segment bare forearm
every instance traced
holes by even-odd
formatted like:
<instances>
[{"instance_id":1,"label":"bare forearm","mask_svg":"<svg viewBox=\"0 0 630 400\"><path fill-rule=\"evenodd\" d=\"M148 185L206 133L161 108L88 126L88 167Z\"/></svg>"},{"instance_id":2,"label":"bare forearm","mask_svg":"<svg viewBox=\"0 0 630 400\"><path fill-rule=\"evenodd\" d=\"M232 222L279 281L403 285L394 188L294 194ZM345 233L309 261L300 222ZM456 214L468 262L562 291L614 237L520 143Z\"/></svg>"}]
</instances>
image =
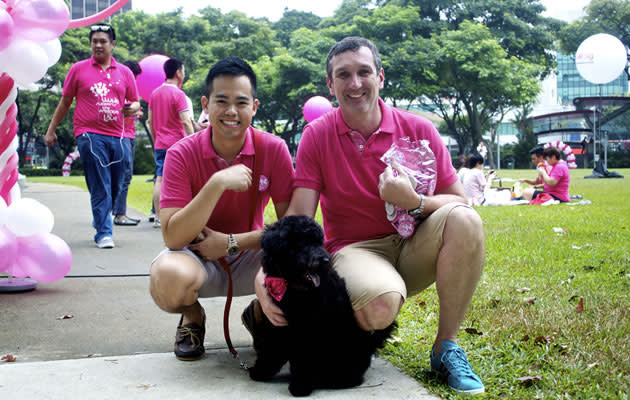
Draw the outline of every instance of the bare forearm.
<instances>
[{"instance_id":1,"label":"bare forearm","mask_svg":"<svg viewBox=\"0 0 630 400\"><path fill-rule=\"evenodd\" d=\"M65 117L72 103L73 99L69 99L65 97L62 97L55 110L47 130L47 134L50 133L54 133L57 127Z\"/></svg>"},{"instance_id":2,"label":"bare forearm","mask_svg":"<svg viewBox=\"0 0 630 400\"><path fill-rule=\"evenodd\" d=\"M181 249L192 241L203 229L215 208L217 203L224 191L223 187L219 181L213 176L196 196L185 207L178 210L169 217L169 210L167 209L160 212L167 215L161 215L161 219L163 226L163 233L165 244L171 249Z\"/></svg>"}]
</instances>

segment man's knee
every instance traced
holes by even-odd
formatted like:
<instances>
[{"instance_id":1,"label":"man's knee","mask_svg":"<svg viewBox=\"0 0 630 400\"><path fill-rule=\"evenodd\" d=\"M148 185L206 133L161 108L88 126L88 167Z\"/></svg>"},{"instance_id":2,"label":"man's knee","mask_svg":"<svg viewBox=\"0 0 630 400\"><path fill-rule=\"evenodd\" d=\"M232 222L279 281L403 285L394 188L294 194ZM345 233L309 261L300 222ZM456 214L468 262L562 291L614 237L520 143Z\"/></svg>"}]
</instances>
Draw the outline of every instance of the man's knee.
<instances>
[{"instance_id":1,"label":"man's knee","mask_svg":"<svg viewBox=\"0 0 630 400\"><path fill-rule=\"evenodd\" d=\"M466 248L474 248L484 243L484 233L482 220L478 213L473 209L468 207L457 207L452 210L447 219L446 230L444 237L445 242L452 240L466 244Z\"/></svg>"},{"instance_id":2,"label":"man's knee","mask_svg":"<svg viewBox=\"0 0 630 400\"><path fill-rule=\"evenodd\" d=\"M375 298L362 308L355 311L355 318L360 328L366 331L378 330L385 329L394 322L403 303L403 298L398 292L389 292Z\"/></svg>"},{"instance_id":3,"label":"man's knee","mask_svg":"<svg viewBox=\"0 0 630 400\"><path fill-rule=\"evenodd\" d=\"M152 265L150 271L150 292L156 304L162 309L168 312L179 312L179 309L194 303L197 299L199 290L205 278L205 273L199 264L189 256L182 253L166 253L159 257Z\"/></svg>"}]
</instances>

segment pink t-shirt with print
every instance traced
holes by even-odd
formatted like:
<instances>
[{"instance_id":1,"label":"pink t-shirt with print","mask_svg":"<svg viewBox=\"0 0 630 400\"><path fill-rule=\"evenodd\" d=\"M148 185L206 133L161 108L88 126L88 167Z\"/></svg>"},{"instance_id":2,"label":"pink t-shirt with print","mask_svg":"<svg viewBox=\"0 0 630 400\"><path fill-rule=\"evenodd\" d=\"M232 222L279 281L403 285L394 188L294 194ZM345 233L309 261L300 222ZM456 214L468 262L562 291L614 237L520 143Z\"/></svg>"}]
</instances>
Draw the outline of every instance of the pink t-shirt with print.
<instances>
[{"instance_id":1,"label":"pink t-shirt with print","mask_svg":"<svg viewBox=\"0 0 630 400\"><path fill-rule=\"evenodd\" d=\"M551 167L551 171L549 172L549 176L559 182L554 186L552 186L545 184L543 188L544 192L546 192L554 195L561 200L566 202L570 201L569 191L570 177L568 166L566 162L560 159L555 165Z\"/></svg>"},{"instance_id":2,"label":"pink t-shirt with print","mask_svg":"<svg viewBox=\"0 0 630 400\"><path fill-rule=\"evenodd\" d=\"M189 108L185 93L174 85L166 82L152 92L149 104L149 108L152 116L152 125L155 137L154 149L168 149L175 143L187 135L180 117L179 113L190 109Z\"/></svg>"},{"instance_id":3,"label":"pink t-shirt with print","mask_svg":"<svg viewBox=\"0 0 630 400\"><path fill-rule=\"evenodd\" d=\"M65 80L62 95L68 98L76 98L76 105L74 115L74 135L78 136L86 132L92 132L104 135L120 137L123 133L123 114L121 110L126 100L134 102L138 100L136 85L133 73L125 66L116 62L112 56L110 66L105 70L98 64L94 58L90 58L76 63L70 68Z\"/></svg>"},{"instance_id":4,"label":"pink t-shirt with print","mask_svg":"<svg viewBox=\"0 0 630 400\"><path fill-rule=\"evenodd\" d=\"M430 121L417 115L390 107L379 99L382 115L381 127L365 141L358 132L354 132L344 123L340 109L332 110L306 126L299 144L296 165L295 187L309 188L319 192L324 221L325 237L325 244L329 252L333 253L351 243L383 237L396 232L386 215L384 201L380 198L378 188L379 176L387 166L379 159L392 143L403 137L408 137L413 141L425 139L430 141L429 146L436 156L437 180L435 191L438 192L452 185L457 179L456 172L452 165L450 156L438 133Z\"/></svg>"},{"instance_id":5,"label":"pink t-shirt with print","mask_svg":"<svg viewBox=\"0 0 630 400\"><path fill-rule=\"evenodd\" d=\"M183 208L197 195L211 176L218 171L228 167L227 162L217 155L211 143L212 129L209 127L179 141L168 150L165 161L160 201L160 208ZM264 221L264 210L271 198L275 204L289 202L292 192L294 172L292 161L286 144L282 139L271 134L257 130L250 126L242 149L232 164L243 164L254 170L254 149L252 133L255 129L260 136L260 151L262 158L260 176L258 187L259 191L256 201L254 229L262 228ZM224 191L207 223L208 228L221 232L238 233L250 231L249 222L250 204L250 192Z\"/></svg>"}]
</instances>

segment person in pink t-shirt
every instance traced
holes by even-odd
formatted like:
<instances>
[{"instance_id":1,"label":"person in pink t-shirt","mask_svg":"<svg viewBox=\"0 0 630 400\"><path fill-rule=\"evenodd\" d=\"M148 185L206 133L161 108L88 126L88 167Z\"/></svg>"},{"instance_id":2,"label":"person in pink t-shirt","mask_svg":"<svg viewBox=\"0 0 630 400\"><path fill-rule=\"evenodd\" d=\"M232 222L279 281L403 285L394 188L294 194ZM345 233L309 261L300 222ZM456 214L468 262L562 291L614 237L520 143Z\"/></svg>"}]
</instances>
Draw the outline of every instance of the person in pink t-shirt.
<instances>
[{"instance_id":1,"label":"person in pink t-shirt","mask_svg":"<svg viewBox=\"0 0 630 400\"><path fill-rule=\"evenodd\" d=\"M134 115L140 108L134 76L127 66L118 63L112 55L116 37L114 28L107 24L98 24L90 27L89 35L92 52L92 56L88 59L77 62L71 67L65 80L61 98L46 132L45 141L50 146L54 146L57 140L56 129L67 113L76 97L76 107L74 113L74 132L83 166L92 208L93 222L96 232L94 239L98 248L111 248L115 246L112 235L112 203L122 189L125 171L124 162L129 153L124 144L124 117Z\"/></svg>"},{"instance_id":2,"label":"person in pink t-shirt","mask_svg":"<svg viewBox=\"0 0 630 400\"><path fill-rule=\"evenodd\" d=\"M182 138L193 133L192 115L185 93L179 88L183 83L185 76L185 67L181 61L171 58L166 61L163 66L166 76L166 81L152 92L149 104L148 121L148 126L154 142L154 156L156 167L156 179L153 192L153 205L156 216L159 216L159 208L163 166L167 150L175 143ZM160 228L160 220L156 217L153 227Z\"/></svg>"},{"instance_id":3,"label":"person in pink t-shirt","mask_svg":"<svg viewBox=\"0 0 630 400\"><path fill-rule=\"evenodd\" d=\"M133 174L133 165L135 153L135 143L136 133L135 122L144 115L141 107L134 115L126 116L124 122L124 137L123 141L128 151L125 160L125 174L122 189L114 200L113 205L114 224L122 226L136 226L140 221L140 219L130 217L126 215L127 207L127 200L128 190ZM124 63L132 72L136 78L143 71L137 61L129 60Z\"/></svg>"},{"instance_id":4,"label":"person in pink t-shirt","mask_svg":"<svg viewBox=\"0 0 630 400\"><path fill-rule=\"evenodd\" d=\"M569 202L570 198L568 190L570 183L570 176L568 166L566 162L562 160L560 151L555 147L551 146L544 149L543 154L544 159L550 167L549 173L545 168L539 168L538 178L544 183L543 190L536 190L533 194L532 199L536 199L541 193L547 193L560 202Z\"/></svg>"},{"instance_id":5,"label":"person in pink t-shirt","mask_svg":"<svg viewBox=\"0 0 630 400\"><path fill-rule=\"evenodd\" d=\"M416 294L436 282L440 306L438 331L431 357L432 368L449 376L449 385L459 391L480 394L484 389L481 379L473 373L462 349L454 342L481 274L484 261L484 233L481 219L474 209L468 206L462 185L457 177L447 150L434 126L425 118L387 106L378 96L385 80L378 51L372 42L364 38L348 37L333 45L328 55L326 64L328 88L340 106L308 124L304 130L297 152L295 188L287 215L297 214L313 217L320 201L324 222L325 244L332 256L333 267L345 281L358 325L368 331L384 329L394 322L407 296ZM406 137L412 142L427 140L436 160L436 183L434 195L425 195L416 193L406 173L398 164L388 165L379 160L392 143ZM415 233L407 239L402 238L389 221L384 207L387 202L406 210L418 221ZM287 325L282 312L273 302L264 285L264 273L260 270L255 283L257 296L263 312L274 325Z\"/></svg>"},{"instance_id":6,"label":"person in pink t-shirt","mask_svg":"<svg viewBox=\"0 0 630 400\"><path fill-rule=\"evenodd\" d=\"M230 264L235 296L254 294L254 278L260 267L260 240L262 235L264 210L271 198L278 218L285 214L292 192L294 170L287 145L281 138L258 130L250 126L258 106L256 95L256 75L248 64L240 58L231 57L219 61L211 67L206 79L206 95L201 99L203 108L209 116L210 127L180 140L168 150L164 166L162 190L160 201L160 215L164 240L167 247L153 260L150 271L151 294L156 304L165 311L182 314L177 330L175 348L176 358L195 361L204 355L205 313L197 298L223 296L227 295L228 277L221 263ZM254 165L259 165L259 171L254 171ZM256 174L260 179L253 183Z\"/></svg>"}]
</instances>

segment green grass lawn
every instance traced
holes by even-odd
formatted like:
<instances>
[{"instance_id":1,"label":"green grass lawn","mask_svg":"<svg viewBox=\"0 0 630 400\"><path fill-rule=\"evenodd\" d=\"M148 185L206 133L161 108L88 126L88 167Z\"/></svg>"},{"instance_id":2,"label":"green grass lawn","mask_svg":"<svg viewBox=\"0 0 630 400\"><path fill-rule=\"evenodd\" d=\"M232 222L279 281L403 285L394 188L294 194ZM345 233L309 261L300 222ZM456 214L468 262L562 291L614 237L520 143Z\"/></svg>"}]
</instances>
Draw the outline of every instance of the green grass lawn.
<instances>
[{"instance_id":1,"label":"green grass lawn","mask_svg":"<svg viewBox=\"0 0 630 400\"><path fill-rule=\"evenodd\" d=\"M625 179L584 179L592 170L571 170L570 194L579 194L593 203L588 205L477 207L484 221L486 236L486 263L484 272L458 339L486 387L486 393L479 398L505 399L627 399L630 386L630 181L630 169L616 169ZM435 289L433 287L407 301L398 319L400 327L397 338L382 352L389 360L425 385L429 390L445 398L458 398L430 373L429 354L436 330L439 311ZM149 215L152 184L144 182L151 176L134 176L130 190L128 205ZM85 187L83 177L27 178L32 182L44 181ZM535 177L535 170L501 170L498 175L505 178ZM270 203L265 213L265 222L273 222L276 216ZM565 233L555 233L553 227L566 229ZM581 299L583 310L577 309Z\"/></svg>"}]
</instances>

